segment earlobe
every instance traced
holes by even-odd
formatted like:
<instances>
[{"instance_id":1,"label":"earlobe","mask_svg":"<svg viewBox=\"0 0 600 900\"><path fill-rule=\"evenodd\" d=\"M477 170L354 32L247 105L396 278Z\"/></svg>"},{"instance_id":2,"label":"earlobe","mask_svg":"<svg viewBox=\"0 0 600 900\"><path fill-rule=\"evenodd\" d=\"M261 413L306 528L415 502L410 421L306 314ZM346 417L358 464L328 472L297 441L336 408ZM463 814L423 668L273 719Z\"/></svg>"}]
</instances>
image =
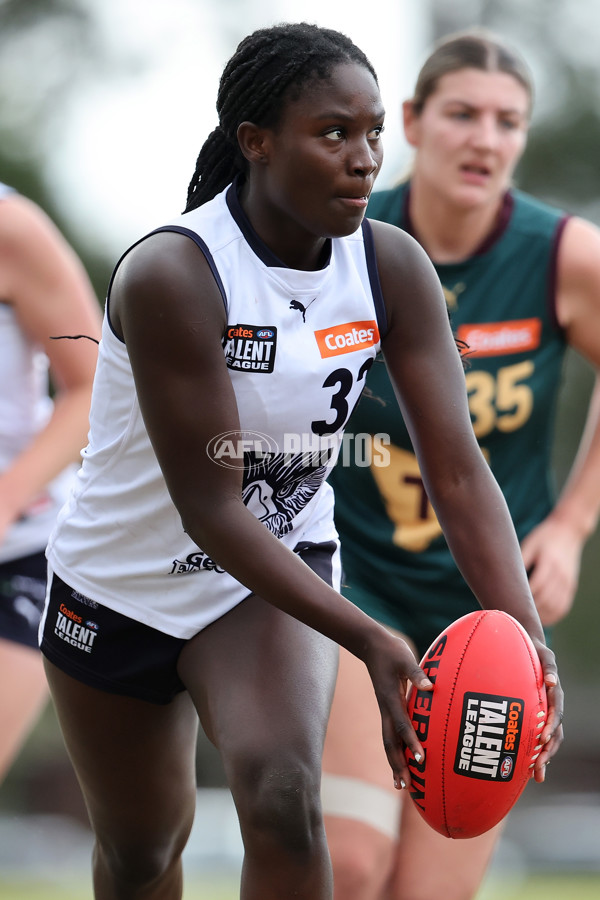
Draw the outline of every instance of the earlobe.
<instances>
[{"instance_id":1,"label":"earlobe","mask_svg":"<svg viewBox=\"0 0 600 900\"><path fill-rule=\"evenodd\" d=\"M268 160L266 130L257 126L253 123L246 121L238 125L237 134L237 138L241 151L245 158L250 163L256 163L263 164Z\"/></svg>"},{"instance_id":2,"label":"earlobe","mask_svg":"<svg viewBox=\"0 0 600 900\"><path fill-rule=\"evenodd\" d=\"M413 102L411 100L403 101L402 109L403 117L403 122L405 137L410 146L416 147L418 143L418 133L419 117L415 111Z\"/></svg>"}]
</instances>

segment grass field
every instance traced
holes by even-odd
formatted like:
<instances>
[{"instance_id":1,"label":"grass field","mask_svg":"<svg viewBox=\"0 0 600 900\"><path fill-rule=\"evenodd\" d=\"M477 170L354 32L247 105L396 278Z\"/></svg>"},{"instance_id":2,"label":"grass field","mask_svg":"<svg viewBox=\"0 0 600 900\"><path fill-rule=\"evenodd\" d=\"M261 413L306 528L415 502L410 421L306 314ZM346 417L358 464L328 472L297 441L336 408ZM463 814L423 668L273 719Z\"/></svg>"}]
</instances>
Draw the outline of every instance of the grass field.
<instances>
[{"instance_id":1,"label":"grass field","mask_svg":"<svg viewBox=\"0 0 600 900\"><path fill-rule=\"evenodd\" d=\"M554 875L530 877L517 886L495 880L484 888L480 895L480 900L597 900L600 896L600 876L574 876ZM21 880L11 883L3 880L0 873L0 900L92 900L91 888L86 884L32 881ZM227 876L206 878L207 879L189 878L186 888L184 900L235 900L239 898L237 880Z\"/></svg>"}]
</instances>

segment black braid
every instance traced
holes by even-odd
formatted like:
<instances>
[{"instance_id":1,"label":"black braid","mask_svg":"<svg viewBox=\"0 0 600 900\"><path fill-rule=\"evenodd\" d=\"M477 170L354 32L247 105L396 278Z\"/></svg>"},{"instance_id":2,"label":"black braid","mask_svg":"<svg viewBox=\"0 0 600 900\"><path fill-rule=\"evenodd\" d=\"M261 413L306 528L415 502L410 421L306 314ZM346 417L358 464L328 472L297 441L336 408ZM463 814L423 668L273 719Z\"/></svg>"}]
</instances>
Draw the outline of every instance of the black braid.
<instances>
[{"instance_id":1,"label":"black braid","mask_svg":"<svg viewBox=\"0 0 600 900\"><path fill-rule=\"evenodd\" d=\"M303 86L313 80L326 80L336 65L347 62L356 62L368 69L377 82L376 73L364 53L346 36L336 31L305 23L279 25L256 31L242 40L222 72L216 105L220 124L209 136L200 151L188 190L186 212L196 208L211 199L231 182L237 173L246 171L246 162L237 142L237 130L241 122L249 121L261 127L276 127L280 120L287 101L299 99Z\"/></svg>"}]
</instances>

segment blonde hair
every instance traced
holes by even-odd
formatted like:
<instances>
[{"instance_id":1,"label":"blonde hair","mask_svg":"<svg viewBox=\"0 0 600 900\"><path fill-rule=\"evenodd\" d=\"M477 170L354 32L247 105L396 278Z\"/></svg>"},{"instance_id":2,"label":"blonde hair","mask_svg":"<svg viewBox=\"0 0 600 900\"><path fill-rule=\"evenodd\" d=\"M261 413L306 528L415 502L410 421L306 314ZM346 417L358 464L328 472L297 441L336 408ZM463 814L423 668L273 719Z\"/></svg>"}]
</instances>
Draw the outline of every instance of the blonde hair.
<instances>
[{"instance_id":1,"label":"blonde hair","mask_svg":"<svg viewBox=\"0 0 600 900\"><path fill-rule=\"evenodd\" d=\"M473 68L489 72L501 72L513 76L525 89L529 98L530 110L533 104L534 93L533 80L529 69L523 58L515 51L509 48L494 34L484 29L471 29L446 36L438 42L420 70L417 80L412 101L414 112L420 115L428 98L435 92L439 81L446 74L468 68Z\"/></svg>"}]
</instances>

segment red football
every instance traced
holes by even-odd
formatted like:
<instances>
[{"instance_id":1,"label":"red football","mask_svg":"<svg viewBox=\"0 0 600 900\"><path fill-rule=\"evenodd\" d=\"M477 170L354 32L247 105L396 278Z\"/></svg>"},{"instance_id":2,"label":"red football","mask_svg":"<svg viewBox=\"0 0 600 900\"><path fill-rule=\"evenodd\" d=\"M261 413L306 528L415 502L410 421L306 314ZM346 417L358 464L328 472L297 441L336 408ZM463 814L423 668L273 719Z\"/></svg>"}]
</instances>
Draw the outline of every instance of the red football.
<instances>
[{"instance_id":1,"label":"red football","mask_svg":"<svg viewBox=\"0 0 600 900\"><path fill-rule=\"evenodd\" d=\"M481 610L469 614L452 623L432 644L420 663L434 685L433 691L409 689L408 710L417 735L425 751L424 758L418 763L408 749L406 754L411 776L410 794L424 820L438 832L450 838L468 838L484 833L502 820L514 805L531 776L532 766L540 751L539 737L547 719L547 705L541 665L531 640L521 625L510 615L498 610Z\"/></svg>"}]
</instances>

